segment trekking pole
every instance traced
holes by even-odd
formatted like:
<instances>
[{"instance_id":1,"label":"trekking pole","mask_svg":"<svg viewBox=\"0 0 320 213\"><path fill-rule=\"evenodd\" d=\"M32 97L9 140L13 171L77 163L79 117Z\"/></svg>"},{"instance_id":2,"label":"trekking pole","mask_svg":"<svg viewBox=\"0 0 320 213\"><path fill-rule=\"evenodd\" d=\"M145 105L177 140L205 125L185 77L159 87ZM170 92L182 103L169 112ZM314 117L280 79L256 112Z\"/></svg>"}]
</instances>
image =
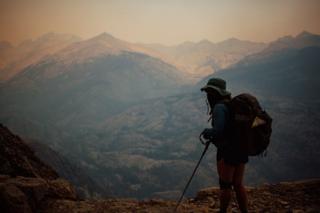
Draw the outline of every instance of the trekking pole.
<instances>
[{"instance_id":1,"label":"trekking pole","mask_svg":"<svg viewBox=\"0 0 320 213\"><path fill-rule=\"evenodd\" d=\"M202 140L202 134L200 134L200 137L199 137L202 144L206 146L205 147L199 160L194 170L193 171L193 172L186 185L183 192L180 197L178 202L175 208L175 211L173 212L177 212L177 210L181 202L186 191L188 187L191 182L191 181L197 170L210 144L210 141L208 141L206 142Z\"/></svg>"}]
</instances>

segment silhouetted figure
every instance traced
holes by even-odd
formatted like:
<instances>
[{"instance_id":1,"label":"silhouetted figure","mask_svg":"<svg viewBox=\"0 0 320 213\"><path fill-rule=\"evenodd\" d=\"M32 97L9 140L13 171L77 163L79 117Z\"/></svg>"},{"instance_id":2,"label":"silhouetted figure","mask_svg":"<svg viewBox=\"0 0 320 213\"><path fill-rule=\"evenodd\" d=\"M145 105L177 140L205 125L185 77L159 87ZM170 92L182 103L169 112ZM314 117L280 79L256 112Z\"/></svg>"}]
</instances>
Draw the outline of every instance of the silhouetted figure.
<instances>
[{"instance_id":1,"label":"silhouetted figure","mask_svg":"<svg viewBox=\"0 0 320 213\"><path fill-rule=\"evenodd\" d=\"M200 90L206 92L208 104L210 108L210 113L212 125L212 128L208 128L203 131L203 137L208 140L212 141L217 147L217 168L219 176L220 194L220 212L226 212L231 198L232 187L234 189L241 212L247 212L248 207L247 195L243 183L243 178L245 169L245 165L248 161L248 153L242 152L236 140L231 140L230 130L232 127L232 116L230 111L228 108L228 103L231 99L231 93L226 90L226 83L223 79L215 78L211 78L206 85Z\"/></svg>"}]
</instances>

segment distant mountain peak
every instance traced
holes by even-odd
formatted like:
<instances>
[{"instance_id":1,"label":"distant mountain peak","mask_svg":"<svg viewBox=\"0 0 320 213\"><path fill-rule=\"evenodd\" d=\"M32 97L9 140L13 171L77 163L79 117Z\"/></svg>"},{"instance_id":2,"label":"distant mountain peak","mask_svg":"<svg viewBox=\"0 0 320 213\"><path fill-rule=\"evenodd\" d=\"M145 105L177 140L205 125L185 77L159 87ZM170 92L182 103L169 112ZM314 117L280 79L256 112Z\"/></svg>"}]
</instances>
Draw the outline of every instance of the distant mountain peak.
<instances>
[{"instance_id":1,"label":"distant mountain peak","mask_svg":"<svg viewBox=\"0 0 320 213\"><path fill-rule=\"evenodd\" d=\"M279 42L288 41L295 41L303 39L308 39L319 38L320 36L316 34L311 33L307 31L302 31L302 32L295 36L296 37L289 35L281 37L274 42L281 41ZM272 43L274 43L273 41Z\"/></svg>"},{"instance_id":2,"label":"distant mountain peak","mask_svg":"<svg viewBox=\"0 0 320 213\"><path fill-rule=\"evenodd\" d=\"M211 45L214 43L212 42L207 39L202 39L202 40L197 43L200 44Z\"/></svg>"},{"instance_id":3,"label":"distant mountain peak","mask_svg":"<svg viewBox=\"0 0 320 213\"><path fill-rule=\"evenodd\" d=\"M243 41L239 39L234 37L231 37L231 38L224 40L227 41L234 42Z\"/></svg>"},{"instance_id":4,"label":"distant mountain peak","mask_svg":"<svg viewBox=\"0 0 320 213\"><path fill-rule=\"evenodd\" d=\"M110 34L106 32L104 32L92 38L92 40L111 40L109 39L115 40L119 40Z\"/></svg>"},{"instance_id":5,"label":"distant mountain peak","mask_svg":"<svg viewBox=\"0 0 320 213\"><path fill-rule=\"evenodd\" d=\"M222 45L220 44L237 45L264 45L264 43L262 42L256 42L247 40L243 40L233 37L230 38L217 43L215 44Z\"/></svg>"},{"instance_id":6,"label":"distant mountain peak","mask_svg":"<svg viewBox=\"0 0 320 213\"><path fill-rule=\"evenodd\" d=\"M67 39L68 40L72 40L76 41L81 40L81 38L75 35L71 34L59 33L53 32L50 32L46 33L42 35L33 41L43 41L45 42L49 40L54 40L59 39L57 40L63 39L63 40Z\"/></svg>"},{"instance_id":7,"label":"distant mountain peak","mask_svg":"<svg viewBox=\"0 0 320 213\"><path fill-rule=\"evenodd\" d=\"M53 32L49 32L47 33L46 33L40 36L39 38L47 38L54 37L58 35L58 33Z\"/></svg>"},{"instance_id":8,"label":"distant mountain peak","mask_svg":"<svg viewBox=\"0 0 320 213\"><path fill-rule=\"evenodd\" d=\"M190 41L186 41L178 45L176 46L178 47L191 47L195 45L195 43Z\"/></svg>"},{"instance_id":9,"label":"distant mountain peak","mask_svg":"<svg viewBox=\"0 0 320 213\"><path fill-rule=\"evenodd\" d=\"M297 35L296 38L304 38L316 36L316 35L311 33L307 31L303 31Z\"/></svg>"},{"instance_id":10,"label":"distant mountain peak","mask_svg":"<svg viewBox=\"0 0 320 213\"><path fill-rule=\"evenodd\" d=\"M285 49L292 49L292 48L296 49L300 49L311 46L320 46L320 36L315 34L313 34L307 31L303 31L300 33L294 37L295 36L288 35L280 38L275 41L270 43L268 47L262 52L267 53L268 53Z\"/></svg>"},{"instance_id":11,"label":"distant mountain peak","mask_svg":"<svg viewBox=\"0 0 320 213\"><path fill-rule=\"evenodd\" d=\"M285 36L279 38L279 39L274 42L281 42L290 41L294 39L294 37L290 35Z\"/></svg>"}]
</instances>

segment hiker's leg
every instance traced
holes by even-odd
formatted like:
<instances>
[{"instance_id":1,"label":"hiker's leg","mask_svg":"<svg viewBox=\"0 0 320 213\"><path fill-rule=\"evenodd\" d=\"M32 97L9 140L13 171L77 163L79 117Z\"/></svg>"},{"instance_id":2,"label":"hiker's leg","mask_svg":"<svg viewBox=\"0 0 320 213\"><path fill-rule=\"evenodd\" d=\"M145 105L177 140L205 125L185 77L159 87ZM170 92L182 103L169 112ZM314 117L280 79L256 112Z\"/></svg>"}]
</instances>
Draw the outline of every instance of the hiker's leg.
<instances>
[{"instance_id":1,"label":"hiker's leg","mask_svg":"<svg viewBox=\"0 0 320 213\"><path fill-rule=\"evenodd\" d=\"M247 196L245 188L243 184L243 179L245 168L245 164L241 164L237 166L236 165L233 180L233 184L239 206L240 209L242 213L246 213L248 209L248 203Z\"/></svg>"},{"instance_id":2,"label":"hiker's leg","mask_svg":"<svg viewBox=\"0 0 320 213\"><path fill-rule=\"evenodd\" d=\"M235 167L232 166L225 163L223 159L219 161L218 161L217 165L219 177L220 193L220 213L227 212L227 210L228 206L231 199L232 185L233 176L234 176Z\"/></svg>"}]
</instances>

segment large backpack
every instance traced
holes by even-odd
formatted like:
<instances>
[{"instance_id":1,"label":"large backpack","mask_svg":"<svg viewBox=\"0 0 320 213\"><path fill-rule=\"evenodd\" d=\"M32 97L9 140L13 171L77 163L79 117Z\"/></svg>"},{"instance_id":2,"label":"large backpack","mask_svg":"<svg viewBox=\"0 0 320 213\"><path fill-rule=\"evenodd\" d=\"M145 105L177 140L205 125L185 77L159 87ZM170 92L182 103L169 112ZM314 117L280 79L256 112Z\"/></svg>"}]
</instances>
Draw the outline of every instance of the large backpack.
<instances>
[{"instance_id":1,"label":"large backpack","mask_svg":"<svg viewBox=\"0 0 320 213\"><path fill-rule=\"evenodd\" d=\"M270 138L272 130L271 126L272 122L272 119L267 112L262 109L257 99L253 96L249 94L241 94L231 99L232 100L226 104L230 110L232 119L231 126L231 137L234 143L236 143L239 145L242 152L246 152L249 156L253 156L262 155L266 150L270 142Z\"/></svg>"}]
</instances>

